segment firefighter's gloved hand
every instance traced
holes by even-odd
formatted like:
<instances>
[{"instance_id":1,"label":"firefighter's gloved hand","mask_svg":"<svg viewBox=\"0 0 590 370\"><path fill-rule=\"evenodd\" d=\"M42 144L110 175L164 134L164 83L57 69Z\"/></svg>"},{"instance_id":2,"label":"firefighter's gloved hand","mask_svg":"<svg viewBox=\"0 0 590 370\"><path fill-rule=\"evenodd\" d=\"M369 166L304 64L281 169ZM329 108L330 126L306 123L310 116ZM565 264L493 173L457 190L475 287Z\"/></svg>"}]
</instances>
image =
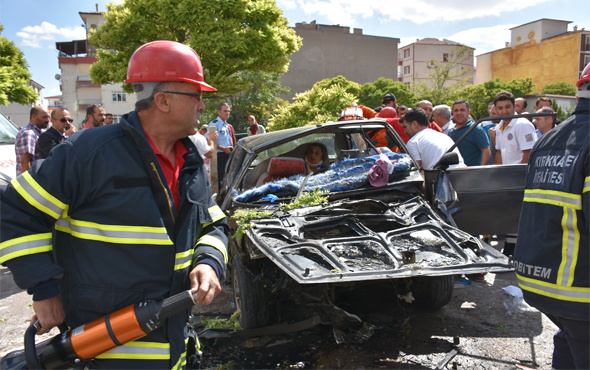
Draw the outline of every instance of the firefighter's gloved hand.
<instances>
[{"instance_id":1,"label":"firefighter's gloved hand","mask_svg":"<svg viewBox=\"0 0 590 370\"><path fill-rule=\"evenodd\" d=\"M41 329L36 333L39 335L51 330L53 327L57 326L63 322L65 318L65 314L59 296L55 296L44 300L37 301L33 301L33 307L35 314L32 318L32 322L38 319L41 325Z\"/></svg>"},{"instance_id":2,"label":"firefighter's gloved hand","mask_svg":"<svg viewBox=\"0 0 590 370\"><path fill-rule=\"evenodd\" d=\"M211 303L214 298L221 292L221 287L215 270L207 264L198 264L190 273L189 277L191 284L191 293L197 293L194 301L198 304L203 304L207 305Z\"/></svg>"}]
</instances>

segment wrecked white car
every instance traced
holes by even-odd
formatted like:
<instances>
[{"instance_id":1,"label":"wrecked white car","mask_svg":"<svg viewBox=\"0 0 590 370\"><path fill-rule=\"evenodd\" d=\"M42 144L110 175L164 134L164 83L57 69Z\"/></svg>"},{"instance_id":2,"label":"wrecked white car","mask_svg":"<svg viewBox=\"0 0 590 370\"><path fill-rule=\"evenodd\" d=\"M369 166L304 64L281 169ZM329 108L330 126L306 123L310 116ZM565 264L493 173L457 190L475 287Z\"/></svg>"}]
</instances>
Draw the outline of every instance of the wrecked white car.
<instances>
[{"instance_id":1,"label":"wrecked white car","mask_svg":"<svg viewBox=\"0 0 590 370\"><path fill-rule=\"evenodd\" d=\"M381 284L392 288L399 299L411 305L434 309L444 306L452 298L455 275L507 271L513 269L507 258L474 235L516 232L524 185L525 166L490 166L444 170L454 159L446 154L441 161L442 169L423 173L407 152L405 144L389 125L380 120L342 122L289 129L241 139L232 153L218 199L224 211L251 210L256 215L244 225L232 220L231 225L234 232L241 228L245 235L231 239L230 248L234 290L242 327L248 329L315 318L336 328L361 327L364 322L353 312L348 312L340 303L340 296L368 285ZM314 144L322 147L322 162L317 170L310 172L304 158L309 146ZM311 206L297 203L289 207L279 205L301 201L303 195L323 191L326 203ZM379 158L389 163L385 179L369 182L369 175ZM376 147L375 133L386 129L387 147Z\"/></svg>"}]
</instances>

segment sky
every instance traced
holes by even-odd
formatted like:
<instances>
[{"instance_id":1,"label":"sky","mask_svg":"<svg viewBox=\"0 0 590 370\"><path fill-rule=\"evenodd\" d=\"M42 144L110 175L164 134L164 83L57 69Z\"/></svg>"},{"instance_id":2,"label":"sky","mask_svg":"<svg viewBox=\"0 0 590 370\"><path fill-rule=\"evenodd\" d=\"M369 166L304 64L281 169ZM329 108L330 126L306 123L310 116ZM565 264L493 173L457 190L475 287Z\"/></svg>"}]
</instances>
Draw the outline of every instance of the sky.
<instances>
[{"instance_id":1,"label":"sky","mask_svg":"<svg viewBox=\"0 0 590 370\"><path fill-rule=\"evenodd\" d=\"M320 24L337 25L363 29L364 35L400 38L399 48L426 37L445 38L475 48L475 56L502 48L510 39L510 28L544 18L571 21L568 30L572 30L576 25L580 28L590 29L590 21L587 0L497 0L493 3L485 1L457 0L418 0L414 1L400 0L275 0L292 27L299 22L310 22L315 21ZM106 4L112 2L121 3L121 0L61 0L57 1L39 0L0 0L0 22L5 27L0 36L6 37L22 50L27 61L33 80L44 86L42 97L61 95L58 82L54 76L60 73L55 42L85 39L85 33L79 12L85 12L100 11L106 11Z\"/></svg>"}]
</instances>

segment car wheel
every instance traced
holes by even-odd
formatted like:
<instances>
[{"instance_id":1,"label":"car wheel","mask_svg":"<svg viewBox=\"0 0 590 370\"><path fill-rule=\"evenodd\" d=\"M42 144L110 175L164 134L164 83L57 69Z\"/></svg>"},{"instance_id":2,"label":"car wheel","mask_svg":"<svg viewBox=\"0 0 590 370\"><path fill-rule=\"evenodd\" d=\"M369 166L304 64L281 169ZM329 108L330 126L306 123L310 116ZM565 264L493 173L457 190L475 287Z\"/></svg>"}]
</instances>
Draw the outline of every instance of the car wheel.
<instances>
[{"instance_id":1,"label":"car wheel","mask_svg":"<svg viewBox=\"0 0 590 370\"><path fill-rule=\"evenodd\" d=\"M234 297L237 308L241 311L239 319L240 324L243 329L251 329L261 327L268 325L270 320L269 303L270 303L266 292L262 286L254 280L254 276L249 273L244 266L241 260L241 256L238 255L233 258L233 283Z\"/></svg>"},{"instance_id":2,"label":"car wheel","mask_svg":"<svg viewBox=\"0 0 590 370\"><path fill-rule=\"evenodd\" d=\"M446 276L424 277L416 277L412 279L412 294L415 300L414 304L422 308L434 310L442 307L449 303L452 298L454 289L454 275L448 275Z\"/></svg>"}]
</instances>

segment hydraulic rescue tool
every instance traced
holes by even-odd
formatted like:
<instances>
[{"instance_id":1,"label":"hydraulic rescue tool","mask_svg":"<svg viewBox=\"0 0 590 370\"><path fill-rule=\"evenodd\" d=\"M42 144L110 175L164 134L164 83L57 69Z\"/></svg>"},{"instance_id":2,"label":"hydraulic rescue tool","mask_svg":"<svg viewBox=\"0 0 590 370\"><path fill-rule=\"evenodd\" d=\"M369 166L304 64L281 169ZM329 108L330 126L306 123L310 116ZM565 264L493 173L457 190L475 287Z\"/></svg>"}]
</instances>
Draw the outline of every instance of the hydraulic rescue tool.
<instances>
[{"instance_id":1,"label":"hydraulic rescue tool","mask_svg":"<svg viewBox=\"0 0 590 370\"><path fill-rule=\"evenodd\" d=\"M66 331L54 337L35 345L35 334L40 327L38 322L30 326L25 335L25 346L24 351L18 351L7 354L0 362L2 369L20 369L25 368L22 359L23 353L28 369L60 369L74 367L82 361L91 359L114 348L142 337L160 327L166 318L195 306L195 296L188 290L161 301L148 300L131 305L81 326Z\"/></svg>"}]
</instances>

